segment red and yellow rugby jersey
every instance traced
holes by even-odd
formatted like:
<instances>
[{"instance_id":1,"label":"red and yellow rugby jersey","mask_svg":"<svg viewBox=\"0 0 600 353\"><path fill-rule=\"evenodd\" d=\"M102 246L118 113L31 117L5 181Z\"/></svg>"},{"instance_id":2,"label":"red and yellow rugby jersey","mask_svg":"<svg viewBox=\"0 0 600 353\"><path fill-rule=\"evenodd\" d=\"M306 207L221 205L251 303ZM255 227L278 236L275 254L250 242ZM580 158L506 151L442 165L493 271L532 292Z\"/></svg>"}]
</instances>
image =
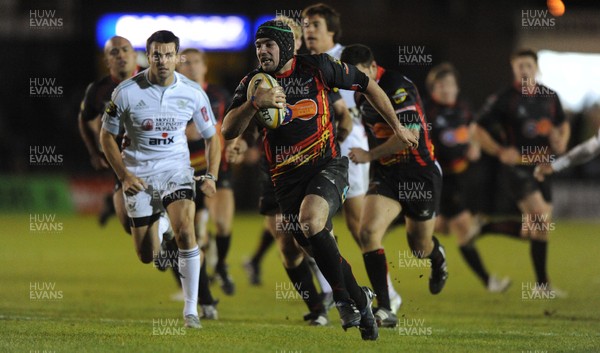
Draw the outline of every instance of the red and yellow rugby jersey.
<instances>
[{"instance_id":1,"label":"red and yellow rugby jersey","mask_svg":"<svg viewBox=\"0 0 600 353\"><path fill-rule=\"evenodd\" d=\"M336 142L334 129L332 121L334 112L329 93L334 87L362 92L366 90L369 78L353 66L339 61L326 54L318 55L300 55L294 56L291 69L275 77L285 92L287 107L286 120L275 130L264 129L263 143L266 157L270 165L270 172L273 182L294 182L314 173L330 160L340 155L339 148ZM230 109L240 106L247 100L247 84L254 75L263 71L258 68L247 75L236 89Z\"/></svg>"},{"instance_id":2,"label":"red and yellow rugby jersey","mask_svg":"<svg viewBox=\"0 0 600 353\"><path fill-rule=\"evenodd\" d=\"M423 105L416 86L406 77L394 71L387 71L380 67L378 71L377 79L380 86L388 96L394 109L399 122L409 129L419 129L419 145L417 149L411 149L407 148L394 154L386 156L371 163L385 167L396 167L400 165L408 167L425 167L435 162L434 148L430 138L430 126L426 120ZM357 105L361 113L369 141L369 147L372 149L384 143L394 134L392 129L383 118L366 99L363 94L357 98Z\"/></svg>"}]
</instances>

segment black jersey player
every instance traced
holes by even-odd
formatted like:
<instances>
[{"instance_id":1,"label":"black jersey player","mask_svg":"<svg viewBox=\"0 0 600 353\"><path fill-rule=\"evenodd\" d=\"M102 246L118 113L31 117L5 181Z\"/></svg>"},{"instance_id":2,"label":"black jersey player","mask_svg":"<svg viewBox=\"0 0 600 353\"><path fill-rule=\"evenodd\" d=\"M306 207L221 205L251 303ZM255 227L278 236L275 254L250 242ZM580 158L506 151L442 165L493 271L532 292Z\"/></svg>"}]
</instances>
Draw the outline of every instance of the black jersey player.
<instances>
[{"instance_id":1,"label":"black jersey player","mask_svg":"<svg viewBox=\"0 0 600 353\"><path fill-rule=\"evenodd\" d=\"M477 132L482 148L489 154L498 158L502 164L501 172L511 191L512 195L522 213L522 223L521 236L531 240L531 255L536 276L536 290L551 291L546 268L548 236L553 227L551 219L552 207L550 180L539 182L532 176L535 166L553 161L556 156L565 152L570 133L570 129L558 97L554 91L536 82L537 67L537 55L534 51L526 49L517 52L510 58L514 79L513 84L494 97L477 122ZM559 296L559 292L554 288L555 294Z\"/></svg>"},{"instance_id":2,"label":"black jersey player","mask_svg":"<svg viewBox=\"0 0 600 353\"><path fill-rule=\"evenodd\" d=\"M89 153L92 166L97 170L106 170L110 168L100 147L99 137L101 122L101 117L109 102L113 91L117 86L121 82L137 73L136 54L128 39L118 36L114 36L105 43L104 52L104 60L109 70L109 75L89 84L82 101L78 118L79 131ZM118 218L126 232L130 234L129 222L123 201L122 193L117 191L121 184L117 183L117 188L114 193L109 194L106 198L106 203L100 217L100 224L104 225L110 215L116 212Z\"/></svg>"},{"instance_id":3,"label":"black jersey player","mask_svg":"<svg viewBox=\"0 0 600 353\"><path fill-rule=\"evenodd\" d=\"M439 215L437 219L436 231L444 234L451 233L456 235L460 251L465 261L475 273L490 292L504 292L510 284L509 278L499 279L487 272L480 258L479 253L475 245L475 238L481 231L509 229L513 232L520 229L520 223L515 225L511 221L488 223L482 228L473 213L468 194L472 190L469 186L476 182L469 173L471 162L477 160L480 155L480 148L473 135L474 126L472 113L465 101L459 98L458 72L450 63L443 63L431 69L426 78L426 85L431 97L425 103L425 112L431 128L431 137L435 147L436 158L442 167L443 177L443 186L441 195Z\"/></svg>"},{"instance_id":4,"label":"black jersey player","mask_svg":"<svg viewBox=\"0 0 600 353\"><path fill-rule=\"evenodd\" d=\"M394 327L397 323L396 314L391 311L390 300L388 293L387 262L382 243L383 235L402 210L405 217L408 243L414 257L430 259L432 271L429 281L430 292L437 295L442 289L448 276L444 249L433 235L436 213L438 208L442 183L441 169L435 159L421 100L415 85L407 78L399 73L383 69L377 65L371 50L364 45L356 44L345 48L342 54L342 61L353 64L373 80L378 82L395 110L395 120L405 125L414 135L419 136L419 146L415 149L407 148L396 140L389 124L364 96L359 96L357 102L369 140L369 152L359 148L351 149L350 158L356 162L371 162L371 178L361 217L360 234L363 256L368 274L378 298L379 307L375 314L380 325Z\"/></svg>"},{"instance_id":5,"label":"black jersey player","mask_svg":"<svg viewBox=\"0 0 600 353\"><path fill-rule=\"evenodd\" d=\"M245 130L258 109L270 107L287 108L290 118L288 123L266 133L264 145L277 200L286 223L291 225L287 230L303 247L309 248L319 267L332 287L334 297L344 328L359 326L362 338L366 340L378 339L378 331L371 309L373 295L370 289L358 286L348 263L340 254L335 241L330 234L331 218L341 205L348 184L347 177L348 159L340 156L331 118L332 111L327 92L334 87L364 92L392 126L401 143L410 146L418 146L418 140L396 120L392 107L385 94L376 83L360 72L353 66L335 60L327 55L293 55L294 39L290 27L278 21L267 21L257 29L255 45L260 67L246 76L236 90L232 104L223 122L223 134L226 139L236 138ZM270 89L257 89L254 96L247 100L247 83L257 72L268 72L276 77L281 86ZM299 85L295 91L303 94L284 94L286 87L292 84Z\"/></svg>"}]
</instances>

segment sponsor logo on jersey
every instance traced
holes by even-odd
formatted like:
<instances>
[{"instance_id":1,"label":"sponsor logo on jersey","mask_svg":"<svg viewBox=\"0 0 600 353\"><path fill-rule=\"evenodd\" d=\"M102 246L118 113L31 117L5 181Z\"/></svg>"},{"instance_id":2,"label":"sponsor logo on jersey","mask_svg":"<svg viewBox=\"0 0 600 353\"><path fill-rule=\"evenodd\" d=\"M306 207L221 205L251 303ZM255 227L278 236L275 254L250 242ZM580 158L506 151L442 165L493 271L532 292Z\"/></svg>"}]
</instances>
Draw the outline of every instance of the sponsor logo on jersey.
<instances>
[{"instance_id":1,"label":"sponsor logo on jersey","mask_svg":"<svg viewBox=\"0 0 600 353\"><path fill-rule=\"evenodd\" d=\"M313 118L317 114L318 110L317 104L314 100L310 99L303 99L292 105L287 105L286 115L282 124L283 125L287 124L292 120L297 118L303 120L309 120Z\"/></svg>"},{"instance_id":2,"label":"sponsor logo on jersey","mask_svg":"<svg viewBox=\"0 0 600 353\"><path fill-rule=\"evenodd\" d=\"M163 133L161 136L164 138L149 138L149 145L168 145L174 143L174 136L169 137L168 134L169 133Z\"/></svg>"},{"instance_id":3,"label":"sponsor logo on jersey","mask_svg":"<svg viewBox=\"0 0 600 353\"><path fill-rule=\"evenodd\" d=\"M175 131L186 125L188 121L178 120L175 114L163 112L158 114L158 116L153 119L154 123L154 131Z\"/></svg>"},{"instance_id":4,"label":"sponsor logo on jersey","mask_svg":"<svg viewBox=\"0 0 600 353\"><path fill-rule=\"evenodd\" d=\"M400 89L396 90L392 97L392 100L393 98L395 104L399 104L403 103L406 99L408 95L405 89L403 88L398 88Z\"/></svg>"},{"instance_id":5,"label":"sponsor logo on jersey","mask_svg":"<svg viewBox=\"0 0 600 353\"><path fill-rule=\"evenodd\" d=\"M140 100L134 108L134 109L139 110L147 109L150 107L142 100Z\"/></svg>"},{"instance_id":6,"label":"sponsor logo on jersey","mask_svg":"<svg viewBox=\"0 0 600 353\"><path fill-rule=\"evenodd\" d=\"M429 210L422 210L419 215L421 217L429 217L431 213L431 211Z\"/></svg>"},{"instance_id":7,"label":"sponsor logo on jersey","mask_svg":"<svg viewBox=\"0 0 600 353\"><path fill-rule=\"evenodd\" d=\"M209 121L209 117L206 107L202 107L201 110L202 115L205 122L208 122Z\"/></svg>"},{"instance_id":8,"label":"sponsor logo on jersey","mask_svg":"<svg viewBox=\"0 0 600 353\"><path fill-rule=\"evenodd\" d=\"M458 144L467 144L469 141L469 131L467 126L462 126L455 129L447 129L443 130L440 136L440 139L443 144L450 147L454 146Z\"/></svg>"},{"instance_id":9,"label":"sponsor logo on jersey","mask_svg":"<svg viewBox=\"0 0 600 353\"><path fill-rule=\"evenodd\" d=\"M152 131L154 127L154 121L151 119L144 119L141 124L142 130L147 131Z\"/></svg>"},{"instance_id":10,"label":"sponsor logo on jersey","mask_svg":"<svg viewBox=\"0 0 600 353\"><path fill-rule=\"evenodd\" d=\"M548 136L552 130L553 126L552 122L547 118L543 118L538 121L534 120L530 120L526 121L523 125L522 132L525 137L530 138L534 138L538 136Z\"/></svg>"},{"instance_id":11,"label":"sponsor logo on jersey","mask_svg":"<svg viewBox=\"0 0 600 353\"><path fill-rule=\"evenodd\" d=\"M116 117L117 113L117 107L115 103L111 100L108 105L105 111L108 115L112 117Z\"/></svg>"},{"instance_id":12,"label":"sponsor logo on jersey","mask_svg":"<svg viewBox=\"0 0 600 353\"><path fill-rule=\"evenodd\" d=\"M349 69L346 63L345 63L338 59L333 57L334 56L328 55L330 60L336 64L342 67L345 73L348 74L349 74Z\"/></svg>"},{"instance_id":13,"label":"sponsor logo on jersey","mask_svg":"<svg viewBox=\"0 0 600 353\"><path fill-rule=\"evenodd\" d=\"M176 101L176 106L177 104L178 109L185 109L190 101L181 99Z\"/></svg>"},{"instance_id":14,"label":"sponsor logo on jersey","mask_svg":"<svg viewBox=\"0 0 600 353\"><path fill-rule=\"evenodd\" d=\"M127 198L127 207L129 211L135 211L137 202L136 201L134 198Z\"/></svg>"}]
</instances>

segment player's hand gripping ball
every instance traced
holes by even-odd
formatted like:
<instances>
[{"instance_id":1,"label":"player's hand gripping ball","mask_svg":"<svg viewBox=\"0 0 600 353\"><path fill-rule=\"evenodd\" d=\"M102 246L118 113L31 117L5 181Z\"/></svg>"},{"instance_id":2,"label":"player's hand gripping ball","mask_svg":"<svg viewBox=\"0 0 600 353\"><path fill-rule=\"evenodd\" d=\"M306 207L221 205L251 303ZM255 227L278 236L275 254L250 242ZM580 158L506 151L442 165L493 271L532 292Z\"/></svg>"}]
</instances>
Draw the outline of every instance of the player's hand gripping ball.
<instances>
[{"instance_id":1,"label":"player's hand gripping ball","mask_svg":"<svg viewBox=\"0 0 600 353\"><path fill-rule=\"evenodd\" d=\"M261 125L269 129L276 129L285 121L287 108L283 107L284 108L266 108L258 110L254 117ZM267 89L279 87L276 79L269 75L264 73L259 73L253 76L248 85L247 98L250 102L257 88L259 87Z\"/></svg>"}]
</instances>

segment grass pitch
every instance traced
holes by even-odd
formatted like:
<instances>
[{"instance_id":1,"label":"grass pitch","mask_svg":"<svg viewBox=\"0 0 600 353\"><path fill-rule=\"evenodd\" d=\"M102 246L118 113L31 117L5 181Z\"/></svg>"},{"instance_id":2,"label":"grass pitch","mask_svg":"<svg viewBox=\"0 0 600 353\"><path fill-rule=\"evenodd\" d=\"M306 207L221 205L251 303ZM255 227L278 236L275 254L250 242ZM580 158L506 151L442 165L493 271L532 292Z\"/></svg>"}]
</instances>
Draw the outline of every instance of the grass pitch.
<instances>
[{"instance_id":1,"label":"grass pitch","mask_svg":"<svg viewBox=\"0 0 600 353\"><path fill-rule=\"evenodd\" d=\"M181 315L182 303L169 300L177 288L171 275L142 264L136 258L131 239L122 232L114 218L105 229L99 228L94 217L57 216L53 219L26 215L0 215L1 232L0 263L0 351L5 352L394 352L600 352L600 277L598 261L600 251L599 224L558 220L549 247L549 273L555 285L570 294L566 299L548 298L528 299L527 288L534 280L528 243L498 236L486 236L477 241L483 260L490 272L511 277L514 285L504 294L488 294L460 258L454 238L440 237L447 250L450 276L445 289L439 296L430 295L427 288L428 268L402 261L407 247L403 228L397 228L386 237L385 246L392 278L404 301L400 314L400 326L395 329L382 329L377 342L363 342L357 329L342 331L336 309L330 312L331 325L323 328L308 327L301 319L306 310L301 301L281 299L290 295L276 292L290 286L275 249L270 250L263 263L263 286L250 287L241 265L242 259L255 249L263 221L258 215L236 215L229 264L238 289L234 297L226 297L217 285L213 285L213 294L220 299L218 321L202 320L202 330L184 330ZM342 253L349 261L360 284L369 284L361 257L340 217L334 221Z\"/></svg>"}]
</instances>

